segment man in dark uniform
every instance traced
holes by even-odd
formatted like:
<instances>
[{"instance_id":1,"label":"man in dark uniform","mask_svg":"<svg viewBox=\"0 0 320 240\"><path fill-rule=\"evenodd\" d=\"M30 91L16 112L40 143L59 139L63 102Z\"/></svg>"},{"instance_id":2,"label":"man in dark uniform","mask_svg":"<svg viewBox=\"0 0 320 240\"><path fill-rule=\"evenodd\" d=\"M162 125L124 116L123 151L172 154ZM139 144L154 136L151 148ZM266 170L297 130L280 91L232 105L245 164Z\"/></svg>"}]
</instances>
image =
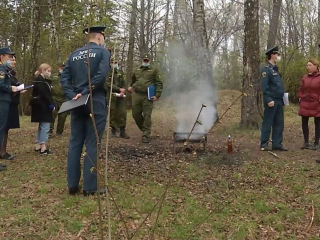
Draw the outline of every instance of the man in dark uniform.
<instances>
[{"instance_id":1,"label":"man in dark uniform","mask_svg":"<svg viewBox=\"0 0 320 240\"><path fill-rule=\"evenodd\" d=\"M0 48L0 143L2 143L5 134L7 129L7 123L8 117L11 98L11 93L17 91L17 87L15 86L11 86L11 81L9 76L8 75L7 67L9 67L11 59L12 58L14 54L9 48L5 47L4 48ZM6 170L6 165L0 163L0 171Z\"/></svg>"},{"instance_id":2,"label":"man in dark uniform","mask_svg":"<svg viewBox=\"0 0 320 240\"><path fill-rule=\"evenodd\" d=\"M120 137L126 139L130 138L126 133L125 128L126 130L126 118L127 120L126 104L124 96L126 92L126 85L123 72L118 69L118 63L115 59L111 59L111 66L114 70L113 76L113 80L112 93L117 93L121 96L112 96L110 107L110 123L112 136L116 136L117 129L120 128ZM110 69L106 85L109 93L111 89L112 73ZM107 99L109 100L109 96Z\"/></svg>"},{"instance_id":3,"label":"man in dark uniform","mask_svg":"<svg viewBox=\"0 0 320 240\"><path fill-rule=\"evenodd\" d=\"M87 35L89 42L89 53L87 45L73 52L66 63L64 70L61 76L61 83L66 96L68 100L76 100L89 93L88 71L87 62L89 56L91 82L91 86L93 91L93 109L96 127L99 135L100 141L106 125L107 112L105 83L110 67L110 52L102 46L105 38L104 33L105 27L92 27L83 31ZM71 111L71 134L68 152L67 177L69 190L69 194L76 194L79 190L79 182L81 173L80 166L80 160L83 146L85 143L86 153L84 158L83 175L83 194L86 196L97 193L97 173L94 169L97 165L97 146L94 128L87 105ZM104 187L100 193L105 193Z\"/></svg>"},{"instance_id":4,"label":"man in dark uniform","mask_svg":"<svg viewBox=\"0 0 320 240\"><path fill-rule=\"evenodd\" d=\"M157 68L150 65L150 59L147 55L142 58L142 65L134 72L130 86L128 89L129 92L133 92L132 97L132 114L135 121L140 130L143 132L142 141L144 143L149 143L150 139L151 131L151 118L153 107L153 102L158 100L162 94L163 84L159 72ZM150 101L148 98L148 87L152 85L156 86L156 94Z\"/></svg>"},{"instance_id":5,"label":"man in dark uniform","mask_svg":"<svg viewBox=\"0 0 320 240\"><path fill-rule=\"evenodd\" d=\"M52 96L55 103L55 111L53 111L53 121L52 123L51 121L49 134L52 135L54 129L55 119L58 117L57 132L56 130L57 135L62 135L62 134L64 130L65 123L68 113L66 112L62 113L58 115L58 113L62 104L62 103L66 101L66 98L64 92L60 83L61 74L62 74L65 64L63 63L59 65L59 74L55 76L52 77L52 83L51 81L52 89Z\"/></svg>"},{"instance_id":6,"label":"man in dark uniform","mask_svg":"<svg viewBox=\"0 0 320 240\"><path fill-rule=\"evenodd\" d=\"M262 78L261 83L263 95L264 109L264 117L262 125L261 134L261 150L265 151L268 150L268 145L270 134L272 128L272 150L288 151L282 146L284 123L283 105L284 87L278 69L276 65L280 60L280 54L277 46L267 50L266 54L268 58L268 62L267 66L262 69Z\"/></svg>"}]
</instances>

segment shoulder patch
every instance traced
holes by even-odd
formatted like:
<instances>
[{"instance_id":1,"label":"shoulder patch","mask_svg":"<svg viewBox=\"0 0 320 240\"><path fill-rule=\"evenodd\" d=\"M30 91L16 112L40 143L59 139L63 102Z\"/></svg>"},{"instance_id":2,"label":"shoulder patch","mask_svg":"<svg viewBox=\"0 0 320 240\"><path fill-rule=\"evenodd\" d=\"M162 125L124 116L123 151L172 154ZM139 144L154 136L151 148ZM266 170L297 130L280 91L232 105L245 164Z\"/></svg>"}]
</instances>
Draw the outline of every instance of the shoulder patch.
<instances>
[{"instance_id":1,"label":"shoulder patch","mask_svg":"<svg viewBox=\"0 0 320 240\"><path fill-rule=\"evenodd\" d=\"M0 77L2 80L5 76L5 72L1 71L0 72Z\"/></svg>"},{"instance_id":2,"label":"shoulder patch","mask_svg":"<svg viewBox=\"0 0 320 240\"><path fill-rule=\"evenodd\" d=\"M266 77L266 72L262 72L262 77Z\"/></svg>"}]
</instances>

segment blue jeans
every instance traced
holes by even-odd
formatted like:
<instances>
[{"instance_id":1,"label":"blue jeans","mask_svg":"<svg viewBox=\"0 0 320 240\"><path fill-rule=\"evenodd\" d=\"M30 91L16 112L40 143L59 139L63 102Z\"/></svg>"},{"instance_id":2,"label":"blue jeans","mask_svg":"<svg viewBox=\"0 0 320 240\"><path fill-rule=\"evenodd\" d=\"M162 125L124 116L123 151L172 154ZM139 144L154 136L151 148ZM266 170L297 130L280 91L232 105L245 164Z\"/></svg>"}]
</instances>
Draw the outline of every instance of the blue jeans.
<instances>
[{"instance_id":1,"label":"blue jeans","mask_svg":"<svg viewBox=\"0 0 320 240\"><path fill-rule=\"evenodd\" d=\"M36 143L42 144L46 144L48 140L48 136L50 128L50 123L48 122L40 122L39 125L37 134Z\"/></svg>"}]
</instances>

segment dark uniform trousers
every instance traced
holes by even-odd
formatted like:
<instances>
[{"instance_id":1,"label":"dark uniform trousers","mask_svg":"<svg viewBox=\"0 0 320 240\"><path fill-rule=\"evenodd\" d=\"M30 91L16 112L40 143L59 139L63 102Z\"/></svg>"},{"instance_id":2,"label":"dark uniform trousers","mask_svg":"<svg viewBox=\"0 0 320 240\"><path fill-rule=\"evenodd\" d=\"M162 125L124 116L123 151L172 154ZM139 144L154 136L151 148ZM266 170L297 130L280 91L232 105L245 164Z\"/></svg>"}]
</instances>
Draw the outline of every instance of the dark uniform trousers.
<instances>
[{"instance_id":1,"label":"dark uniform trousers","mask_svg":"<svg viewBox=\"0 0 320 240\"><path fill-rule=\"evenodd\" d=\"M119 128L126 127L126 122L127 116L125 99L113 96L112 97L110 109L110 126L115 128Z\"/></svg>"},{"instance_id":2,"label":"dark uniform trousers","mask_svg":"<svg viewBox=\"0 0 320 240\"><path fill-rule=\"evenodd\" d=\"M272 100L274 101L275 105L272 107L268 107L268 105L265 106L264 113L264 117L262 125L261 134L261 144L262 146L266 143L268 142L270 134L272 128L272 146L273 148L277 148L282 146L283 136L284 124L283 103L283 99L281 98L282 99L273 98Z\"/></svg>"},{"instance_id":3,"label":"dark uniform trousers","mask_svg":"<svg viewBox=\"0 0 320 240\"><path fill-rule=\"evenodd\" d=\"M153 101L148 100L147 94L145 93L140 93L134 92L132 95L132 115L139 129L143 132L143 136L150 137L151 133L151 127L152 125L151 118L153 107Z\"/></svg>"},{"instance_id":4,"label":"dark uniform trousers","mask_svg":"<svg viewBox=\"0 0 320 240\"><path fill-rule=\"evenodd\" d=\"M58 116L57 132L58 134L62 134L64 130L65 122L68 115L68 113L66 112L59 114L58 113L58 112L60 109L63 102L61 102L55 101L55 111L53 111L53 120L50 125L50 132L52 133L54 128L55 120L57 117Z\"/></svg>"},{"instance_id":5,"label":"dark uniform trousers","mask_svg":"<svg viewBox=\"0 0 320 240\"><path fill-rule=\"evenodd\" d=\"M0 101L0 143L2 143L3 139L7 129L7 124L9 113L10 102L8 101Z\"/></svg>"},{"instance_id":6,"label":"dark uniform trousers","mask_svg":"<svg viewBox=\"0 0 320 240\"><path fill-rule=\"evenodd\" d=\"M85 144L85 153L83 171L83 191L97 191L97 173L95 169L91 170L95 166L97 166L97 153L96 148L97 148L95 132L93 126L92 119L89 114L84 114L84 110L80 108L71 112L71 135L69 144L68 155L67 173L68 187L74 187L79 186L79 182L81 174L80 164L80 160L82 152L83 144ZM105 96L93 97L94 113L95 120L100 142L106 125L107 111L106 101Z\"/></svg>"}]
</instances>

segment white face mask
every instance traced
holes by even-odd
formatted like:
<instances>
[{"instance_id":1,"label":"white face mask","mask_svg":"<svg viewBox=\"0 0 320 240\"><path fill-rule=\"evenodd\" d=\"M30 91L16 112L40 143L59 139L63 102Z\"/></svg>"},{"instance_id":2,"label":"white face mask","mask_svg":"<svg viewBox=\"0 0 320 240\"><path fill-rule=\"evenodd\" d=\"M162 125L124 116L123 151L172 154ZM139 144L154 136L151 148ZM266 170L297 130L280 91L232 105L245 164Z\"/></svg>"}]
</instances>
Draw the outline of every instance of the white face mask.
<instances>
[{"instance_id":1,"label":"white face mask","mask_svg":"<svg viewBox=\"0 0 320 240\"><path fill-rule=\"evenodd\" d=\"M113 68L118 69L118 64L113 64Z\"/></svg>"},{"instance_id":2,"label":"white face mask","mask_svg":"<svg viewBox=\"0 0 320 240\"><path fill-rule=\"evenodd\" d=\"M150 65L150 63L148 62L143 62L142 65L144 67L149 67Z\"/></svg>"},{"instance_id":3,"label":"white face mask","mask_svg":"<svg viewBox=\"0 0 320 240\"><path fill-rule=\"evenodd\" d=\"M59 73L62 74L63 70L59 70Z\"/></svg>"},{"instance_id":4,"label":"white face mask","mask_svg":"<svg viewBox=\"0 0 320 240\"><path fill-rule=\"evenodd\" d=\"M281 58L282 57L278 55L275 60L276 63L280 62Z\"/></svg>"},{"instance_id":5,"label":"white face mask","mask_svg":"<svg viewBox=\"0 0 320 240\"><path fill-rule=\"evenodd\" d=\"M50 79L51 75L51 72L47 72L47 70L44 74L44 75L46 79Z\"/></svg>"}]
</instances>

